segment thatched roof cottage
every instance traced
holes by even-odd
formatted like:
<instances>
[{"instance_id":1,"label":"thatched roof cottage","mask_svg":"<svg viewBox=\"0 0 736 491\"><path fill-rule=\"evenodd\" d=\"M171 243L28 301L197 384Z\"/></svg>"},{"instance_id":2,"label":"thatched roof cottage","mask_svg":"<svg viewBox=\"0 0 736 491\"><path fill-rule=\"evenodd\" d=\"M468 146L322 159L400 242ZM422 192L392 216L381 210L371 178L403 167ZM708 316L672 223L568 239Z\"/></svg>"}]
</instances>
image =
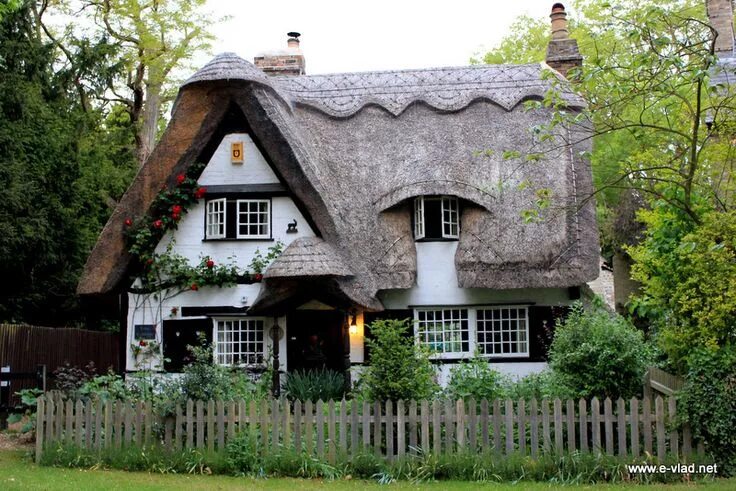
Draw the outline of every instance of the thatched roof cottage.
<instances>
[{"instance_id":1,"label":"thatched roof cottage","mask_svg":"<svg viewBox=\"0 0 736 491\"><path fill-rule=\"evenodd\" d=\"M451 362L479 352L506 371L522 374L542 367L554 314L579 296L580 286L597 277L599 248L593 203L590 165L581 158L591 143L573 128L557 129L553 139L540 139L537 130L550 121L551 112L544 108L526 110L525 101L538 100L580 60L575 43L564 35L564 10L556 9L547 63L314 75L306 75L297 33L290 33L289 50L257 58L255 65L232 54L220 54L185 82L179 92L168 128L111 217L89 259L79 285L79 294L92 298L119 297L123 302L128 371L168 358L163 368L177 372L184 362L184 346L201 333L213 340L217 362L251 367L265 364L268 351L275 355L282 371L322 365L341 370L367 362L363 343L370 320L380 317L413 318L417 342L427 344L438 361ZM131 252L130 227L135 220L155 220L162 192L186 185L185 178L196 180L195 196L185 215L153 225L164 228L149 263L168 253L186 258L190 264L235 265L241 273L229 287L208 283L156 293L141 287L148 266ZM252 261L280 242L283 249L264 271ZM560 96L571 112L580 110L582 102L565 83ZM139 346L154 347L147 359ZM208 271L201 265L197 278L207 278Z\"/></svg>"}]
</instances>

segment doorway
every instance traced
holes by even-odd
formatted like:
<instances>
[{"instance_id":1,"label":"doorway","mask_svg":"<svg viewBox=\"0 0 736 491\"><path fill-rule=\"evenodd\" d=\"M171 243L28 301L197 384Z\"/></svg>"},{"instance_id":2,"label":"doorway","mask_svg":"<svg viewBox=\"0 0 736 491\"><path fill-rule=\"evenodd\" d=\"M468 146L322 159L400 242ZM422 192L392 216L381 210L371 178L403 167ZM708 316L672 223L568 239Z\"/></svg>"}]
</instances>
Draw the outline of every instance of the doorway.
<instances>
[{"instance_id":1,"label":"doorway","mask_svg":"<svg viewBox=\"0 0 736 491\"><path fill-rule=\"evenodd\" d=\"M287 362L289 372L300 370L313 370L323 368L344 372L345 368L344 328L345 317L343 312L336 310L296 310L287 315L287 331L288 335L287 350Z\"/></svg>"}]
</instances>

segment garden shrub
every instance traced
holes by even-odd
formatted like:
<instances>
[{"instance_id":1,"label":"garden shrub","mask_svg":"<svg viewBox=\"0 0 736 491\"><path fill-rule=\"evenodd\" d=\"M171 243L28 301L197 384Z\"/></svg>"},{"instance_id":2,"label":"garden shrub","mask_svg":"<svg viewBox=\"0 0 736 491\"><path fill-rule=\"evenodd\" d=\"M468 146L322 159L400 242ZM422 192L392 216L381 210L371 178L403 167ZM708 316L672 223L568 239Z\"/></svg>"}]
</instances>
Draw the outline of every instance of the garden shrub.
<instances>
[{"instance_id":1,"label":"garden shrub","mask_svg":"<svg viewBox=\"0 0 736 491\"><path fill-rule=\"evenodd\" d=\"M369 327L372 337L365 340L371 355L370 362L363 373L363 385L368 400L417 400L431 397L439 388L435 379L435 370L429 359L428 353L415 343L414 337L409 334L410 326L408 320L390 320L375 320Z\"/></svg>"},{"instance_id":2,"label":"garden shrub","mask_svg":"<svg viewBox=\"0 0 736 491\"><path fill-rule=\"evenodd\" d=\"M562 383L556 373L549 369L547 369L541 372L529 374L517 380L509 380L504 388L504 397L510 398L516 400L523 399L527 401L534 399L540 400L545 398L550 399L558 398L563 399L574 398L570 390Z\"/></svg>"},{"instance_id":3,"label":"garden shrub","mask_svg":"<svg viewBox=\"0 0 736 491\"><path fill-rule=\"evenodd\" d=\"M511 382L506 377L492 367L488 359L476 355L472 359L463 361L453 366L450 370L450 378L444 394L451 400L475 398L477 402L483 399L491 400L505 396L505 386Z\"/></svg>"},{"instance_id":4,"label":"garden shrub","mask_svg":"<svg viewBox=\"0 0 736 491\"><path fill-rule=\"evenodd\" d=\"M669 362L684 374L688 368L687 359L690 353L702 347L713 347L736 343L736 332L733 328L736 308L736 211L703 213L701 225L695 226L689 219L662 204L649 211L640 212L640 217L647 225L645 240L629 250L635 261L632 276L642 284L642 290L632 303L638 312L647 315L655 321L658 342L669 357Z\"/></svg>"},{"instance_id":5,"label":"garden shrub","mask_svg":"<svg viewBox=\"0 0 736 491\"><path fill-rule=\"evenodd\" d=\"M184 367L181 382L181 386L184 397L194 400L247 400L256 398L263 395L261 390L248 376L243 370L234 370L214 362L212 345L201 336L199 346L188 346L191 362Z\"/></svg>"},{"instance_id":6,"label":"garden shrub","mask_svg":"<svg viewBox=\"0 0 736 491\"><path fill-rule=\"evenodd\" d=\"M721 466L727 475L736 475L736 347L729 345L719 349L702 348L692 353L689 359L690 367L686 377L686 382L681 392L678 408L682 408L681 415L683 421L690 424L694 438L703 442L707 450Z\"/></svg>"},{"instance_id":7,"label":"garden shrub","mask_svg":"<svg viewBox=\"0 0 736 491\"><path fill-rule=\"evenodd\" d=\"M345 376L341 373L333 370L325 369L318 370L299 370L294 372L289 375L284 385L284 389L290 399L304 401L310 400L316 402L319 400L325 401L342 399L345 393Z\"/></svg>"},{"instance_id":8,"label":"garden shrub","mask_svg":"<svg viewBox=\"0 0 736 491\"><path fill-rule=\"evenodd\" d=\"M550 350L550 366L560 384L572 397L591 398L628 398L639 394L642 384L642 378L651 361L651 351L645 341L642 333L623 317L598 308L588 311L584 310L581 304L576 303L566 319L557 325L554 338Z\"/></svg>"}]
</instances>

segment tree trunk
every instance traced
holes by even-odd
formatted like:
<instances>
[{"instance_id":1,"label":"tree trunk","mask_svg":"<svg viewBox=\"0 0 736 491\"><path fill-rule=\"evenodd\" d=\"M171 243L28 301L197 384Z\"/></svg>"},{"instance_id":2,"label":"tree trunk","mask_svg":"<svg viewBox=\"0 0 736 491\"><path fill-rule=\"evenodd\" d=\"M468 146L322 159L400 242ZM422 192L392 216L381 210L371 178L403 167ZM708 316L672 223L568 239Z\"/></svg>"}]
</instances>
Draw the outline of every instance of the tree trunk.
<instances>
[{"instance_id":1,"label":"tree trunk","mask_svg":"<svg viewBox=\"0 0 736 491\"><path fill-rule=\"evenodd\" d=\"M161 92L162 88L160 83L154 84L146 84L145 104L143 110L142 124L140 128L140 134L138 152L138 161L140 166L143 165L153 150L156 140L158 125L161 102Z\"/></svg>"}]
</instances>

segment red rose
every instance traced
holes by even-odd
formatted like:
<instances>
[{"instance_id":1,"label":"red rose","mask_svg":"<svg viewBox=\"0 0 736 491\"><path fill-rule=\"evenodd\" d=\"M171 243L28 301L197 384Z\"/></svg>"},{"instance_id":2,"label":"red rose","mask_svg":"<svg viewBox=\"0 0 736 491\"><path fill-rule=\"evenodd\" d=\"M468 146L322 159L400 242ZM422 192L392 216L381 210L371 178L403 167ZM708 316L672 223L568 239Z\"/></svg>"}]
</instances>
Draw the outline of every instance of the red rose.
<instances>
[{"instance_id":1,"label":"red rose","mask_svg":"<svg viewBox=\"0 0 736 491\"><path fill-rule=\"evenodd\" d=\"M161 228L163 224L162 220L158 219L153 222L153 226L156 228Z\"/></svg>"},{"instance_id":2,"label":"red rose","mask_svg":"<svg viewBox=\"0 0 736 491\"><path fill-rule=\"evenodd\" d=\"M150 258L145 262L149 265L153 264L154 260Z\"/></svg>"},{"instance_id":3,"label":"red rose","mask_svg":"<svg viewBox=\"0 0 736 491\"><path fill-rule=\"evenodd\" d=\"M173 214L180 214L182 210L182 207L179 205L175 205L171 208Z\"/></svg>"},{"instance_id":4,"label":"red rose","mask_svg":"<svg viewBox=\"0 0 736 491\"><path fill-rule=\"evenodd\" d=\"M205 187L201 187L197 189L194 195L196 199L200 199L204 196L206 192L206 188Z\"/></svg>"},{"instance_id":5,"label":"red rose","mask_svg":"<svg viewBox=\"0 0 736 491\"><path fill-rule=\"evenodd\" d=\"M178 184L180 185L185 181L186 177L184 174L179 174L176 179Z\"/></svg>"},{"instance_id":6,"label":"red rose","mask_svg":"<svg viewBox=\"0 0 736 491\"><path fill-rule=\"evenodd\" d=\"M173 213L172 215L172 219L175 221L179 221L181 217L180 214L176 213Z\"/></svg>"},{"instance_id":7,"label":"red rose","mask_svg":"<svg viewBox=\"0 0 736 491\"><path fill-rule=\"evenodd\" d=\"M129 227L130 226L132 226L133 222L130 218L126 218L124 222L125 225Z\"/></svg>"},{"instance_id":8,"label":"red rose","mask_svg":"<svg viewBox=\"0 0 736 491\"><path fill-rule=\"evenodd\" d=\"M208 260L206 263L207 268L213 268L215 263L214 262L213 260Z\"/></svg>"},{"instance_id":9,"label":"red rose","mask_svg":"<svg viewBox=\"0 0 736 491\"><path fill-rule=\"evenodd\" d=\"M140 347L144 347L146 346L146 342L144 340L140 340L139 345Z\"/></svg>"},{"instance_id":10,"label":"red rose","mask_svg":"<svg viewBox=\"0 0 736 491\"><path fill-rule=\"evenodd\" d=\"M263 278L263 274L259 273L256 273L254 276L255 280L257 281L261 281Z\"/></svg>"},{"instance_id":11,"label":"red rose","mask_svg":"<svg viewBox=\"0 0 736 491\"><path fill-rule=\"evenodd\" d=\"M196 283L192 283L192 286L191 284L190 288L192 291L197 291L198 289L198 285Z\"/></svg>"}]
</instances>

